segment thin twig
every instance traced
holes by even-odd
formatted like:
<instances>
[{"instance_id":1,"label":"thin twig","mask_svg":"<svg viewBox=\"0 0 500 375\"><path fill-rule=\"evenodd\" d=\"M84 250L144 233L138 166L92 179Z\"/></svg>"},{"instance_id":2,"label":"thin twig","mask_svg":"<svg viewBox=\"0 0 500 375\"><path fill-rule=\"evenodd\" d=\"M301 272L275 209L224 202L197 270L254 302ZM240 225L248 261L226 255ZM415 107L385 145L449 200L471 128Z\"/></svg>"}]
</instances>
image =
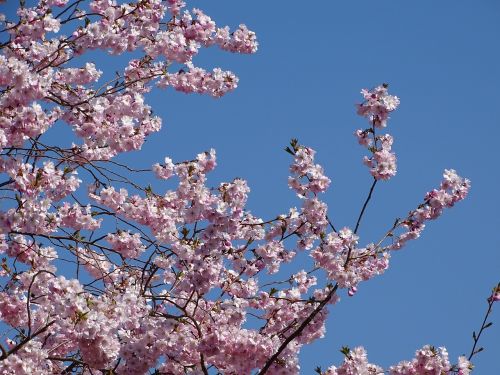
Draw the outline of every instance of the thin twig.
<instances>
[{"instance_id":1,"label":"thin twig","mask_svg":"<svg viewBox=\"0 0 500 375\"><path fill-rule=\"evenodd\" d=\"M354 234L357 234L358 228L359 230L360 223L364 214L368 204L372 196L372 194L376 185L378 180L374 178L374 180L372 184L368 195L362 207L361 211L357 220L356 225L354 230Z\"/></svg>"},{"instance_id":2,"label":"thin twig","mask_svg":"<svg viewBox=\"0 0 500 375\"><path fill-rule=\"evenodd\" d=\"M478 334L477 335L474 331L473 333L473 337L474 343L468 358L469 362L471 360L473 356L482 351L484 349L481 347L476 350L476 347L479 341L481 335L484 330L492 325L492 323L491 322L487 323L488 318L492 310L493 303L497 302L491 297L488 300L488 308L485 315L480 329ZM497 286L494 290L495 291L500 289L500 281Z\"/></svg>"}]
</instances>

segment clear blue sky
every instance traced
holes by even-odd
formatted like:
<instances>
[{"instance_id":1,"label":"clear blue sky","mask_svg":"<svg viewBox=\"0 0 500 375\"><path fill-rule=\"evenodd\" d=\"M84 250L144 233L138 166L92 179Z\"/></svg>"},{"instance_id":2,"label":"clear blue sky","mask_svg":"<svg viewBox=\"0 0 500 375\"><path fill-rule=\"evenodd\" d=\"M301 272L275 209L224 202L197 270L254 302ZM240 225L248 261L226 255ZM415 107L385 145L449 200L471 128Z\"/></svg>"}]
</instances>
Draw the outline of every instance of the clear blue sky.
<instances>
[{"instance_id":1,"label":"clear blue sky","mask_svg":"<svg viewBox=\"0 0 500 375\"><path fill-rule=\"evenodd\" d=\"M473 181L469 198L448 212L438 221L429 223L421 238L393 256L390 269L383 275L361 285L355 298L343 297L341 303L334 307L328 321L326 338L304 348L301 355L302 374L311 374L316 366L326 367L341 360L340 347L364 345L371 361L386 367L403 359L412 359L415 350L427 343L448 348L452 361L472 348L472 331L479 328L491 287L500 280L500 223L498 218L500 174L497 152L500 138L499 92L500 80L500 4L497 0L345 1L187 1L189 7L200 7L220 25L245 23L257 33L260 44L258 54L250 56L232 55L214 49L203 50L194 63L207 68L217 66L234 71L240 78L239 89L220 100L168 91L156 91L147 99L164 121L163 130L149 139L141 153L131 154L122 159L144 166L162 160L167 155L176 160L190 159L199 152L212 147L218 151L219 168L209 177L213 183L238 177L247 179L252 190L249 205L254 214L269 218L301 204L287 186L289 155L282 150L292 136L316 149L318 158L334 183L324 198L330 208L330 215L338 227L353 225L372 181L361 161L364 151L352 135L355 129L366 126L364 120L355 115L354 103L361 101L360 90L388 81L391 93L401 97L401 107L393 114L388 130L395 138L394 149L398 156L399 174L390 181L378 185L361 229L361 244L376 241L397 217L403 216L421 202L425 192L437 186L444 168L453 168ZM477 375L500 374L500 301L492 315L494 323L481 341L486 350L475 358ZM104 71L109 63L99 58L94 62Z\"/></svg>"}]
</instances>

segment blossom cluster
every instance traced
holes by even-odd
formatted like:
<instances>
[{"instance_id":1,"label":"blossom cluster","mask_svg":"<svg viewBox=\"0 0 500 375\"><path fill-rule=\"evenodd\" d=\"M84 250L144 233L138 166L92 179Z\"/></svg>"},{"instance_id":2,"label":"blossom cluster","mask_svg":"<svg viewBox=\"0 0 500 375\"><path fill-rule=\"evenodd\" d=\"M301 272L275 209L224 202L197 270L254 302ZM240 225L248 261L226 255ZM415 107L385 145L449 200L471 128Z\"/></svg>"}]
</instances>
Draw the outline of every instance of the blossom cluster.
<instances>
[{"instance_id":1,"label":"blossom cluster","mask_svg":"<svg viewBox=\"0 0 500 375\"><path fill-rule=\"evenodd\" d=\"M314 184L307 189L296 191L303 202L302 208L267 222L253 216L245 209L249 188L242 179L220 184L216 190L206 187L207 175L216 165L215 151L211 150L190 161L175 163L169 158L153 167L159 178L178 178L177 188L161 194L146 189L142 194L130 194L128 189L94 185L89 194L97 205L92 209L101 214L112 212L124 222L136 223L151 231L153 238L145 237L144 231L133 233L127 228L105 235L102 245L82 236L68 236L67 241L82 243L77 247L68 247L89 275L103 283L104 292L96 295L77 279L68 280L54 275L57 270L54 262L60 255L52 248L43 248L19 234L3 238L3 252L30 266L4 294L5 305L0 306L1 320L13 326L31 326L32 332L44 331L51 336L36 350L36 366L50 374L61 371L61 363L46 354L47 347L69 361L73 358L93 369L116 368L118 373L143 373L156 366L162 372L181 373L186 369L180 363L195 363L199 366L215 366L223 372L245 374L262 367L301 323L310 318L322 301L333 304L340 300L330 287L313 289L319 279L303 269L289 279L290 287L263 291L258 277L265 269L270 275L278 272L282 264L293 259L297 251L309 250L317 268L325 271L329 279L352 295L360 282L382 272L388 267L388 254L375 245L358 248L359 237L347 228L327 233L326 204L320 200ZM322 310L312 318L296 340L280 353L280 361L270 366L269 374L299 373L298 356L301 347L323 336L328 310ZM357 350L344 365L332 374L362 373L377 368L364 362L363 351ZM297 152L290 170L314 177L310 170L322 170L310 156L305 164L301 152ZM440 187L454 194L447 201L447 207L464 196L458 192L461 180L449 174ZM16 349L0 366L15 366L26 358L27 366L35 360L34 353ZM264 323L260 329L251 329L245 326L249 311L257 312ZM140 259L146 248L144 240L153 248L146 263ZM296 247L288 248L286 240L290 236L297 236ZM218 290L227 298L211 299L211 294ZM78 211L65 203L61 208L67 213ZM14 339L10 347L17 348L23 343ZM122 264L113 259L114 254L120 255ZM74 227L93 231L98 228L83 228L74 223ZM160 360L162 355L170 358L164 364ZM298 151L311 149L297 145ZM46 259L45 263L38 261L37 256Z\"/></svg>"},{"instance_id":2,"label":"blossom cluster","mask_svg":"<svg viewBox=\"0 0 500 375\"><path fill-rule=\"evenodd\" d=\"M442 181L439 189L435 189L427 193L422 204L417 209L410 212L407 218L399 223L405 232L396 237L390 248L396 250L401 248L407 241L418 238L425 227L425 221L437 219L442 213L445 208L453 207L454 204L466 197L470 188L470 181L457 175L456 171L452 169L444 172Z\"/></svg>"},{"instance_id":3,"label":"blossom cluster","mask_svg":"<svg viewBox=\"0 0 500 375\"><path fill-rule=\"evenodd\" d=\"M239 53L255 53L258 46L255 34L243 24L231 33L228 27L218 27L211 18L198 9L180 12L186 5L180 1L166 3L160 0L151 0L120 4L114 0L92 0L87 8L72 3L62 11L55 10L68 4L64 1L42 1L32 8L23 7L18 10L19 21L4 20L4 33L8 34L9 41L3 47L0 56L0 77L2 117L0 123L0 150L8 146L20 147L28 140L40 136L59 119L63 119L83 142L72 146L72 158L80 164L93 160L107 160L122 152L141 149L147 135L160 129L161 121L144 101L144 94L155 79L158 87L170 86L185 93L199 93L219 97L236 88L239 79L231 72L216 68L211 72L194 66L192 60L202 47L217 46L224 50ZM79 58L88 51L98 49L114 54L136 51L144 56L130 61L125 71L106 83L97 84L103 74L93 62L86 62L80 67L68 66L71 60ZM66 27L74 26L74 31L68 38L57 34L62 24ZM185 64L179 71L169 72L169 67L174 63Z\"/></svg>"},{"instance_id":4,"label":"blossom cluster","mask_svg":"<svg viewBox=\"0 0 500 375\"><path fill-rule=\"evenodd\" d=\"M373 177L377 180L387 180L394 176L397 170L396 163L396 156L392 151L393 137L389 134L377 135L375 130L386 127L389 113L398 108L400 102L399 98L388 94L388 85L384 84L370 91L365 89L360 92L364 95L365 102L357 105L358 110L358 114L369 119L371 127L366 129L358 129L355 133L359 143L364 146L372 153L371 157L365 156L363 160L364 164L368 166Z\"/></svg>"},{"instance_id":5,"label":"blossom cluster","mask_svg":"<svg viewBox=\"0 0 500 375\"><path fill-rule=\"evenodd\" d=\"M390 112L394 111L399 106L400 102L399 97L388 94L388 84L383 84L376 87L372 90L364 89L361 92L365 101L362 103L357 105L357 111L359 115L365 117L377 128L382 128L386 127Z\"/></svg>"},{"instance_id":6,"label":"blossom cluster","mask_svg":"<svg viewBox=\"0 0 500 375\"><path fill-rule=\"evenodd\" d=\"M415 358L411 361L403 361L389 369L389 375L423 375L446 374L470 375L473 365L463 356L458 357L458 364L453 367L449 361L448 354L446 349L442 347L437 348L427 345L416 351ZM368 363L366 350L362 347L357 347L351 350L347 348L342 352L345 354L344 363L339 367L331 366L325 371L320 375L357 375L366 374L381 375L387 373L382 368L376 365Z\"/></svg>"},{"instance_id":7,"label":"blossom cluster","mask_svg":"<svg viewBox=\"0 0 500 375\"><path fill-rule=\"evenodd\" d=\"M361 248L357 248L358 240L358 236L353 233L351 229L347 228L343 228L338 233L334 232L328 234L324 240L311 254L317 265L321 266L327 273L329 279L336 281L341 288L348 288L351 296L357 291L357 285L362 281L370 279L382 273L388 268L390 255L386 252L378 253L374 244L369 244L365 247Z\"/></svg>"},{"instance_id":8,"label":"blossom cluster","mask_svg":"<svg viewBox=\"0 0 500 375\"><path fill-rule=\"evenodd\" d=\"M293 140L291 144L293 149L287 148L294 156L294 163L290 168L291 177L289 179L289 187L296 191L298 195L306 197L308 192L315 194L326 191L332 181L325 175L322 167L318 164L314 164L315 151L310 148L298 145L297 141Z\"/></svg>"}]
</instances>

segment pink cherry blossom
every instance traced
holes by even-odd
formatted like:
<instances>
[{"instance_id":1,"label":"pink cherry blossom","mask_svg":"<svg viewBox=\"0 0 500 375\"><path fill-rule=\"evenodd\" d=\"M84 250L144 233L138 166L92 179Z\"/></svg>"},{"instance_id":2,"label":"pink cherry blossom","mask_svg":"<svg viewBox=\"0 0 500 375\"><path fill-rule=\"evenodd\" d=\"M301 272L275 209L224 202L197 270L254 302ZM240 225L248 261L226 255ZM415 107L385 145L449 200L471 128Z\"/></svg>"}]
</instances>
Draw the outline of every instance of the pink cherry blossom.
<instances>
[{"instance_id":1,"label":"pink cherry blossom","mask_svg":"<svg viewBox=\"0 0 500 375\"><path fill-rule=\"evenodd\" d=\"M388 118L388 113L393 111L399 106L399 98L392 96L387 93L387 85L384 84L371 91L367 90L361 90L366 102L358 105L358 114L368 118L371 123L371 127L363 130L361 129L356 130L355 135L358 139L358 143L364 146L371 152L372 156L365 156L363 159L364 164L370 168L370 172L376 180L387 180L394 176L397 170L396 163L396 155L392 150L393 138L390 134L376 135L376 129L386 127Z\"/></svg>"},{"instance_id":2,"label":"pink cherry blossom","mask_svg":"<svg viewBox=\"0 0 500 375\"><path fill-rule=\"evenodd\" d=\"M358 113L360 115L367 118L375 127L381 128L385 127L387 122L389 113L395 110L400 104L399 98L388 94L388 85L385 84L378 86L372 90L363 89L361 93L366 101L357 105Z\"/></svg>"},{"instance_id":3,"label":"pink cherry blossom","mask_svg":"<svg viewBox=\"0 0 500 375\"><path fill-rule=\"evenodd\" d=\"M209 374L296 374L309 371L299 367L300 349L326 335L326 320L343 293L358 299L363 283L387 270L391 253L419 236L427 223L466 197L471 182L446 169L440 186L425 195L423 203L392 227L383 238L370 242L357 234L363 211L355 227L334 227L324 196L332 181L315 159L316 151L293 139L286 151L292 156L288 185L297 195L294 205L265 220L248 209L250 187L242 177L209 185L209 177L218 164L214 149L195 155L191 160L177 161L175 155L144 169L115 157L125 152L142 150L151 134L159 131L162 123L147 100L159 87L220 98L238 87L239 79L233 72L219 67L202 68L194 64L197 54L209 47L242 54L256 53L258 46L256 34L242 23L235 30L220 25L200 9L187 10L184 0L89 1L43 0L20 6L13 21L0 14L5 35L0 53L0 169L3 204L0 210L0 318L3 330L0 346L0 374L121 373ZM391 134L378 134L400 102L396 96L389 95L386 84L363 92L364 102L358 105L358 113L369 120L370 128L356 130L357 141L370 152L364 160L375 180L388 180L396 174L396 158ZM391 374L469 374L472 364L463 356L452 366L445 349L426 346L418 350L414 359L389 368ZM381 367L369 363L364 348L344 349L344 363L328 369L327 374L382 374ZM124 63L110 76L92 56L94 49ZM59 130L59 124L72 131L72 136L55 140L50 133ZM497 288L489 298L489 306L500 297ZM154 176L161 180L148 185L146 181Z\"/></svg>"}]
</instances>

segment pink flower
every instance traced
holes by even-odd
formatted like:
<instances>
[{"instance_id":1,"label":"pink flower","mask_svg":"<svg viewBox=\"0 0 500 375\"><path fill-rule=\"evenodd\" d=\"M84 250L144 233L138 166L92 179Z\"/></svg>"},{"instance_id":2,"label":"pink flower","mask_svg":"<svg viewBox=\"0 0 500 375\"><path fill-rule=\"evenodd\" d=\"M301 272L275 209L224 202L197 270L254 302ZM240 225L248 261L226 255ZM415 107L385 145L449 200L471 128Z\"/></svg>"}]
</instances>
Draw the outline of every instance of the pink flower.
<instances>
[{"instance_id":1,"label":"pink flower","mask_svg":"<svg viewBox=\"0 0 500 375\"><path fill-rule=\"evenodd\" d=\"M358 129L355 133L359 144L363 145L372 153L371 157L365 156L363 160L364 164L370 168L370 172L376 180L388 180L396 174L396 155L391 150L393 142L392 136L388 134L380 135L375 135L375 129L385 127L388 119L388 113L396 109L399 104L399 99L395 96L387 95L387 85L377 86L373 91L361 90L366 101L362 104L358 104L358 114L370 119L372 127L364 130Z\"/></svg>"},{"instance_id":2,"label":"pink flower","mask_svg":"<svg viewBox=\"0 0 500 375\"><path fill-rule=\"evenodd\" d=\"M366 102L357 105L358 110L358 114L369 119L370 122L376 127L381 128L385 127L389 117L388 114L396 109L400 103L399 98L396 96L389 95L387 89L388 85L383 84L370 91L364 88L361 92Z\"/></svg>"},{"instance_id":3,"label":"pink flower","mask_svg":"<svg viewBox=\"0 0 500 375\"><path fill-rule=\"evenodd\" d=\"M500 285L493 289L493 293L492 294L488 299L489 302L493 302L500 301Z\"/></svg>"}]
</instances>

